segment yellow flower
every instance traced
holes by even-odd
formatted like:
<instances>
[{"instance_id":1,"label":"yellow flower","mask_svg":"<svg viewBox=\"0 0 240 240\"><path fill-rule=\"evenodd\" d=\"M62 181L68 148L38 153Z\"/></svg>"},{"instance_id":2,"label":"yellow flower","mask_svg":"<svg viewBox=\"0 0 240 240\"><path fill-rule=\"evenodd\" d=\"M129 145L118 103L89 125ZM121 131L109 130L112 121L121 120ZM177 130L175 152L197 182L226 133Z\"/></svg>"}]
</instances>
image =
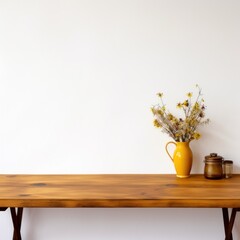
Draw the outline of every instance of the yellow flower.
<instances>
[{"instance_id":1,"label":"yellow flower","mask_svg":"<svg viewBox=\"0 0 240 240\"><path fill-rule=\"evenodd\" d=\"M162 116L164 115L163 111L160 109L158 109L156 113Z\"/></svg>"},{"instance_id":2,"label":"yellow flower","mask_svg":"<svg viewBox=\"0 0 240 240\"><path fill-rule=\"evenodd\" d=\"M155 111L154 107L151 107L151 110L154 115L156 114L156 109Z\"/></svg>"},{"instance_id":3,"label":"yellow flower","mask_svg":"<svg viewBox=\"0 0 240 240\"><path fill-rule=\"evenodd\" d=\"M154 126L158 128L161 128L162 126L157 120L156 118L153 122Z\"/></svg>"},{"instance_id":4,"label":"yellow flower","mask_svg":"<svg viewBox=\"0 0 240 240\"><path fill-rule=\"evenodd\" d=\"M198 102L197 101L194 105L193 109L195 110L199 110L200 108L200 106Z\"/></svg>"},{"instance_id":5,"label":"yellow flower","mask_svg":"<svg viewBox=\"0 0 240 240\"><path fill-rule=\"evenodd\" d=\"M182 104L183 106L188 107L189 105L189 104L188 100L185 100Z\"/></svg>"},{"instance_id":6,"label":"yellow flower","mask_svg":"<svg viewBox=\"0 0 240 240\"><path fill-rule=\"evenodd\" d=\"M170 112L167 116L168 120L171 120L169 121L173 120L174 117L173 116Z\"/></svg>"},{"instance_id":7,"label":"yellow flower","mask_svg":"<svg viewBox=\"0 0 240 240\"><path fill-rule=\"evenodd\" d=\"M161 99L163 97L163 93L157 93L157 94Z\"/></svg>"},{"instance_id":8,"label":"yellow flower","mask_svg":"<svg viewBox=\"0 0 240 240\"><path fill-rule=\"evenodd\" d=\"M182 106L183 105L179 102L177 105L177 108L181 108Z\"/></svg>"},{"instance_id":9,"label":"yellow flower","mask_svg":"<svg viewBox=\"0 0 240 240\"><path fill-rule=\"evenodd\" d=\"M181 134L180 133L176 133L175 135L177 138L181 136Z\"/></svg>"},{"instance_id":10,"label":"yellow flower","mask_svg":"<svg viewBox=\"0 0 240 240\"><path fill-rule=\"evenodd\" d=\"M194 139L198 140L201 136L199 133L195 132L193 136Z\"/></svg>"},{"instance_id":11,"label":"yellow flower","mask_svg":"<svg viewBox=\"0 0 240 240\"><path fill-rule=\"evenodd\" d=\"M191 98L192 97L192 93L190 91L188 94L187 92L187 97Z\"/></svg>"},{"instance_id":12,"label":"yellow flower","mask_svg":"<svg viewBox=\"0 0 240 240\"><path fill-rule=\"evenodd\" d=\"M173 118L171 121L173 124L177 124L178 123L178 119L174 117Z\"/></svg>"}]
</instances>

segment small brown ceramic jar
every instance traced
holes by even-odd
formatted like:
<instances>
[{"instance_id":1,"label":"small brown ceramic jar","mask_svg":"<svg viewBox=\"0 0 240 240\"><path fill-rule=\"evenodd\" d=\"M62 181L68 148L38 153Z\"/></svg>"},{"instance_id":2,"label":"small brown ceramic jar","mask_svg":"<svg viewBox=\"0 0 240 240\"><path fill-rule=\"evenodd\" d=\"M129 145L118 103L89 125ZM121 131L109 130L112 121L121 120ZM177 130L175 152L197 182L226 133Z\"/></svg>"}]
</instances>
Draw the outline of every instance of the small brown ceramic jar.
<instances>
[{"instance_id":1,"label":"small brown ceramic jar","mask_svg":"<svg viewBox=\"0 0 240 240\"><path fill-rule=\"evenodd\" d=\"M221 179L223 176L223 166L222 168L223 162L223 157L217 155L217 153L210 153L210 155L206 156L205 159L205 163L204 174L205 178L212 179Z\"/></svg>"}]
</instances>

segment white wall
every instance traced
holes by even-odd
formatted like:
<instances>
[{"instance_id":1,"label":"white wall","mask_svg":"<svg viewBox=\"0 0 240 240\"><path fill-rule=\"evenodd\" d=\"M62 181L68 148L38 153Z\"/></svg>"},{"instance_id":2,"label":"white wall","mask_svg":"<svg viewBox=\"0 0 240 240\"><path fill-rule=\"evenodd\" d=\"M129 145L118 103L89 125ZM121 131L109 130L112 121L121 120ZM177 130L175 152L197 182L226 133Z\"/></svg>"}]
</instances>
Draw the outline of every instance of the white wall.
<instances>
[{"instance_id":1,"label":"white wall","mask_svg":"<svg viewBox=\"0 0 240 240\"><path fill-rule=\"evenodd\" d=\"M34 1L0 0L0 173L174 173L174 169L163 147L170 139L152 126L151 105L158 101L155 94L160 91L164 92L168 106L175 106L176 102L185 98L185 93L193 90L196 82L202 87L207 107L207 115L211 120L211 124L202 129L203 138L191 144L195 158L192 172L203 173L203 157L211 152L217 152L224 157L234 160L234 171L240 172L239 150L240 117L239 112L240 42L240 2L236 0L167 0L101 0L50 0ZM184 239L224 239L221 211L216 209L40 209L26 209L23 220L22 233L24 240L101 239L107 240ZM0 214L0 239L11 239L12 226L9 211ZM239 238L240 225L235 230L235 235Z\"/></svg>"}]
</instances>

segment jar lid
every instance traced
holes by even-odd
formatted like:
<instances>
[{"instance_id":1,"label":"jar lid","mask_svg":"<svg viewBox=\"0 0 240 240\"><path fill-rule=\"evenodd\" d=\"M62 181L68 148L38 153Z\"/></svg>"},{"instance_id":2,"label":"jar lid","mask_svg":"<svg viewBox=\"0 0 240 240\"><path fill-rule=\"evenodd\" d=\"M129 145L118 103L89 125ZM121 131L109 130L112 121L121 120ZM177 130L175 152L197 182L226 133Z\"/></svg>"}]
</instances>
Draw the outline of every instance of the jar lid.
<instances>
[{"instance_id":1,"label":"jar lid","mask_svg":"<svg viewBox=\"0 0 240 240\"><path fill-rule=\"evenodd\" d=\"M233 161L229 160L224 160L224 162L222 163L227 164L233 164Z\"/></svg>"},{"instance_id":2,"label":"jar lid","mask_svg":"<svg viewBox=\"0 0 240 240\"><path fill-rule=\"evenodd\" d=\"M213 162L219 161L223 161L223 157L218 155L217 153L210 153L210 155L205 156L205 160L208 161L212 162L215 161Z\"/></svg>"}]
</instances>

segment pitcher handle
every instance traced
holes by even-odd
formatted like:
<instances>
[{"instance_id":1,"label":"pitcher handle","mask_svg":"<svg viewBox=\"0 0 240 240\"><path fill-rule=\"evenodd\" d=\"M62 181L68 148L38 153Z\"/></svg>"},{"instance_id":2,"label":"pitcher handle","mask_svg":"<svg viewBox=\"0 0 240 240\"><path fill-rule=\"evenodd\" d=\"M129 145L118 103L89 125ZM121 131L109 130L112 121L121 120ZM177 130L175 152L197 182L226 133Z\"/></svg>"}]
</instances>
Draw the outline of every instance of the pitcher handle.
<instances>
[{"instance_id":1,"label":"pitcher handle","mask_svg":"<svg viewBox=\"0 0 240 240\"><path fill-rule=\"evenodd\" d=\"M171 141L166 144L165 149L168 155L173 162L174 162L174 161L168 150L168 145L170 144L174 144L176 147L176 143L172 141Z\"/></svg>"}]
</instances>

